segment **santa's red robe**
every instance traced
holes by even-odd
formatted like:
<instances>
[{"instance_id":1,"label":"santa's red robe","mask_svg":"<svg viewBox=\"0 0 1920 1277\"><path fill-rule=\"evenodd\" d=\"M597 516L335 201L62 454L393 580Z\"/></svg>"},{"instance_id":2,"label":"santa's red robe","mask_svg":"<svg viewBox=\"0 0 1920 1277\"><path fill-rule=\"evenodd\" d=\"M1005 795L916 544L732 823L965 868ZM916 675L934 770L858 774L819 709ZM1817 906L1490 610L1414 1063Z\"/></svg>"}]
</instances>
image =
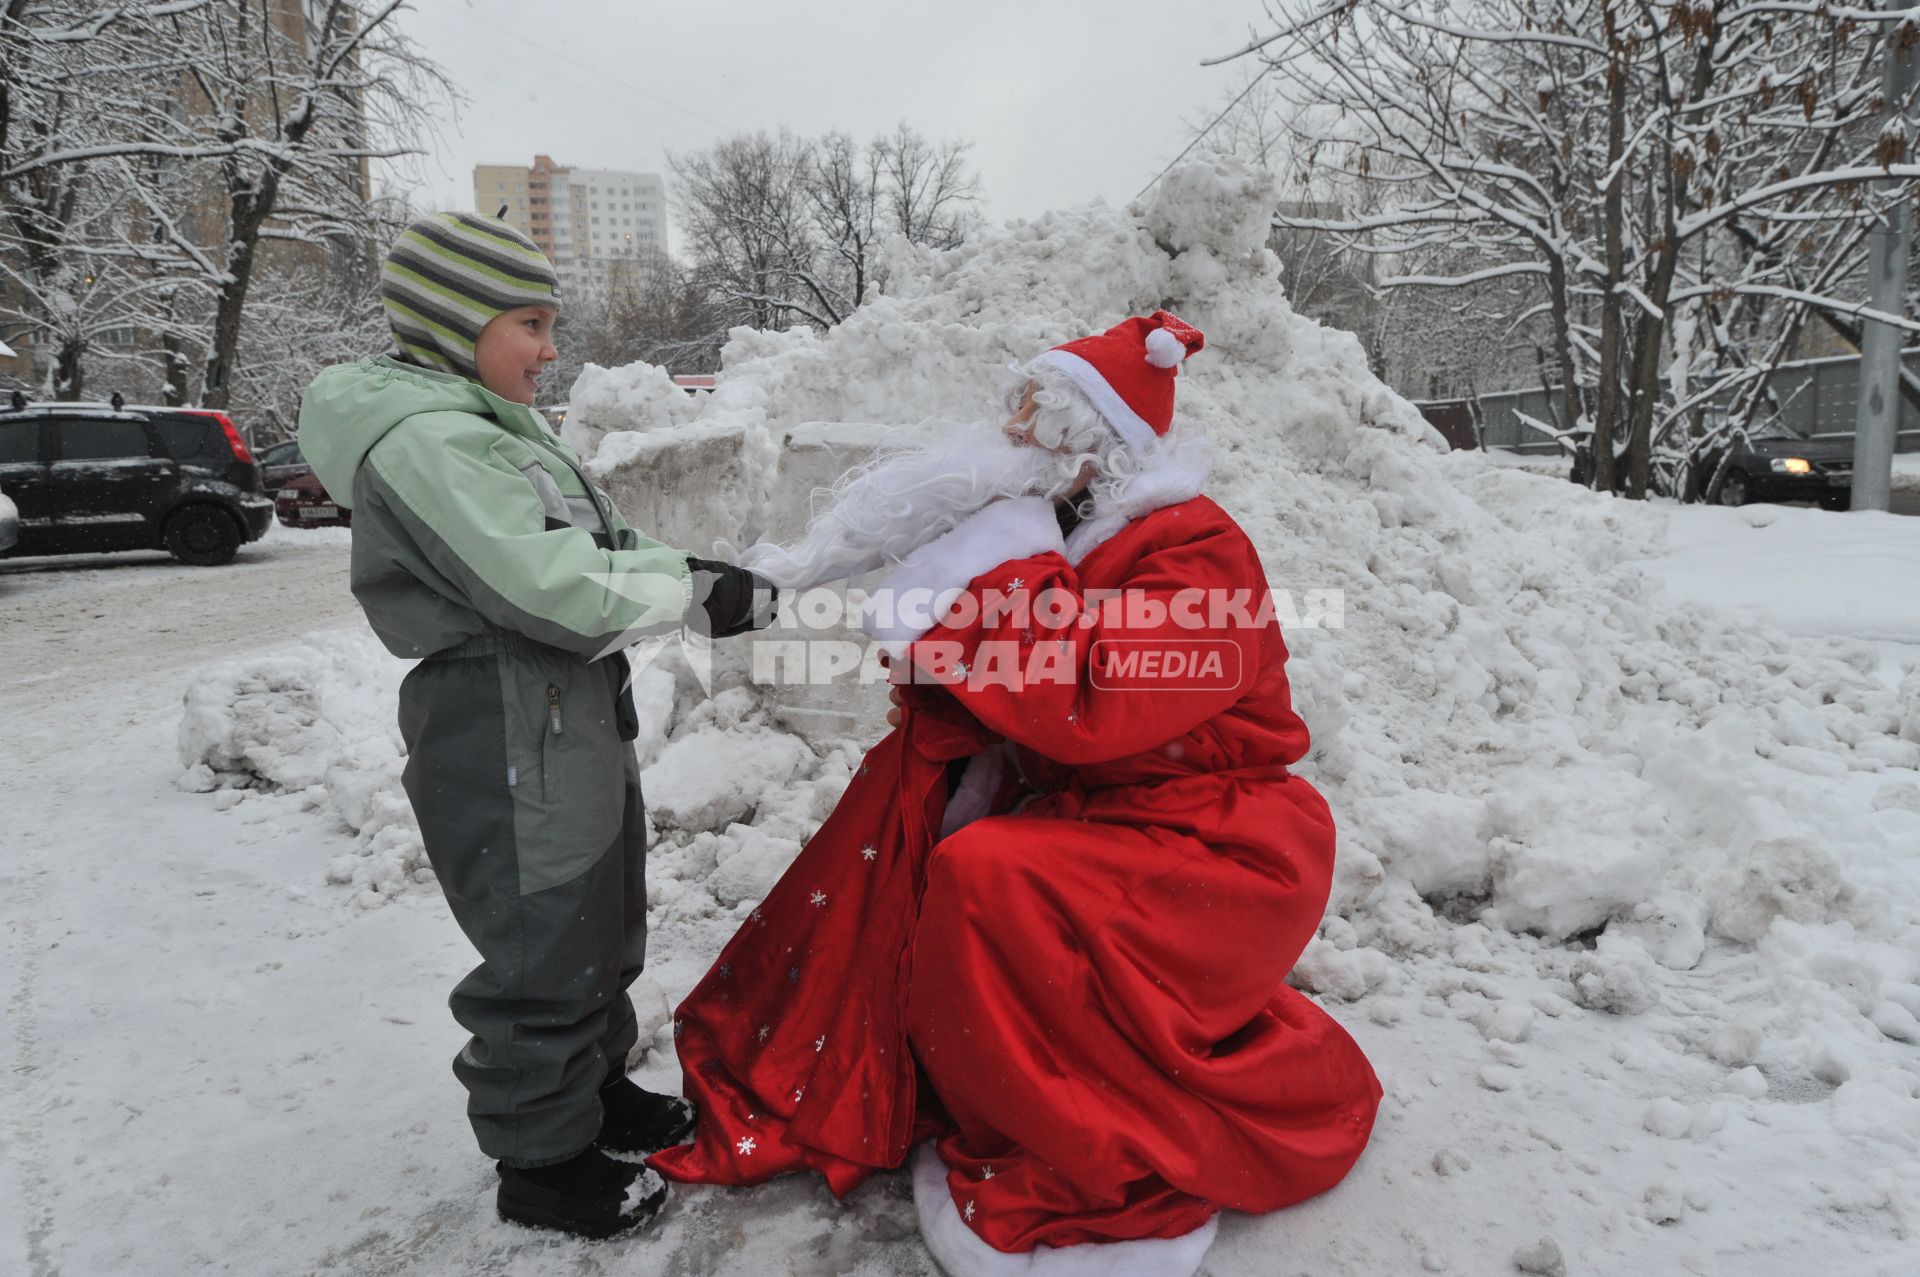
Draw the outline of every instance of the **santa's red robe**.
<instances>
[{"instance_id":1,"label":"santa's red robe","mask_svg":"<svg viewBox=\"0 0 1920 1277\"><path fill-rule=\"evenodd\" d=\"M1331 1017L1283 981L1320 921L1331 884L1335 830L1322 796L1289 769L1308 749L1308 731L1291 708L1281 629L1256 607L1268 585L1252 542L1211 499L1180 498L1132 518L1095 518L1064 541L1045 501L1001 501L909 556L885 585L998 597L1003 607L939 610L943 624L915 627L912 606L876 630L917 674L902 724L868 754L837 808L676 1013L686 1092L701 1108L697 1142L654 1157L661 1172L682 1180L746 1185L811 1167L843 1195L877 1169L901 1166L914 1142L935 1136L958 1218L996 1251L1191 1234L1223 1207L1266 1212L1331 1188L1366 1145L1381 1090L1360 1049ZM953 800L989 813L940 838L955 777L968 768ZM1112 661L1129 650L1189 653L1156 662L1154 678ZM1054 677L1009 679L1009 651L1039 659ZM1022 591L1052 599L1051 611L1003 606ZM1209 650L1219 675L1194 678L1187 661Z\"/></svg>"}]
</instances>

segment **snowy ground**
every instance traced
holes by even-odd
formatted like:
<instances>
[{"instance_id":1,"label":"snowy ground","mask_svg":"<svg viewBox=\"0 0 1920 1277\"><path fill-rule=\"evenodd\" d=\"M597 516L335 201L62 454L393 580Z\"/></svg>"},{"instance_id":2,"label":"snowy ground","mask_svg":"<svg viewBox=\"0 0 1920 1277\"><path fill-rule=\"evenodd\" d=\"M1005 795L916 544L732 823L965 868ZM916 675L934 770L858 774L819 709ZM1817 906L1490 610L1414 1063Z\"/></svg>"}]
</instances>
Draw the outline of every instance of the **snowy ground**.
<instances>
[{"instance_id":1,"label":"snowy ground","mask_svg":"<svg viewBox=\"0 0 1920 1277\"><path fill-rule=\"evenodd\" d=\"M402 893L384 909L351 908L352 887L325 883L326 864L355 845L336 818L299 794L190 794L175 787L181 694L196 666L295 646L304 629L361 631L344 586L344 544L278 537L223 572L179 568L154 555L42 571L0 566L0 704L10 741L0 899L7 927L6 1132L0 1196L0 1271L12 1273L333 1272L926 1273L902 1182L882 1179L839 1208L815 1185L794 1182L751 1193L683 1193L657 1235L593 1247L537 1239L491 1218L489 1168L474 1155L446 1060L460 1043L443 1001L469 954L431 890ZM1885 1096L1847 1104L1828 1078L1773 1079L1740 1063L1753 1044L1693 1041L1723 1003L1761 997L1753 951L1715 956L1685 974L1661 970L1658 1008L1627 1017L1579 1007L1546 942L1468 924L1442 950L1401 960L1394 995L1333 1004L1377 1064L1390 1095L1374 1147L1341 1189L1278 1217L1230 1220L1204 1271L1229 1275L1511 1271L1512 1252L1552 1235L1572 1272L1910 1273L1920 1219L1910 1145L1888 1147ZM1646 565L1671 584L1800 632L1862 626L1920 657L1920 614L1903 585L1920 569L1920 522L1817 511L1646 510L1669 521L1669 552ZM658 981L677 995L702 969L723 931L664 907L652 947ZM1863 519L1876 524L1843 575L1804 576L1809 538L1858 534ZM1805 523L1794 538L1770 535L1783 521ZM670 1086L665 1062L646 1075Z\"/></svg>"}]
</instances>

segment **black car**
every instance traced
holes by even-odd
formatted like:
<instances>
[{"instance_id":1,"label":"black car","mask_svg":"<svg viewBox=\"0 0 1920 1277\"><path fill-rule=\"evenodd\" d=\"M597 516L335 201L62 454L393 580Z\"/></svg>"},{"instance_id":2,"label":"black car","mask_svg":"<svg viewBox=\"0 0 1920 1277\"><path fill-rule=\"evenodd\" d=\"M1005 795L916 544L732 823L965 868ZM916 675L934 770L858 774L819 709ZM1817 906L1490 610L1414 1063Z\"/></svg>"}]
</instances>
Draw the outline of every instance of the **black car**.
<instances>
[{"instance_id":1,"label":"black car","mask_svg":"<svg viewBox=\"0 0 1920 1277\"><path fill-rule=\"evenodd\" d=\"M1852 441L1817 441L1805 439L1780 427L1757 432L1737 449L1714 498L1721 505L1738 506L1757 501L1814 501L1831 510L1845 510L1850 507L1853 453ZM1718 454L1704 458L1699 472L1703 478L1712 476L1719 463Z\"/></svg>"},{"instance_id":2,"label":"black car","mask_svg":"<svg viewBox=\"0 0 1920 1277\"><path fill-rule=\"evenodd\" d=\"M273 501L264 494L261 472L227 415L213 410L74 403L17 403L0 412L0 486L18 508L19 538L9 555L36 555L165 548L183 563L212 566L230 562L241 544L260 538L273 521Z\"/></svg>"}]
</instances>

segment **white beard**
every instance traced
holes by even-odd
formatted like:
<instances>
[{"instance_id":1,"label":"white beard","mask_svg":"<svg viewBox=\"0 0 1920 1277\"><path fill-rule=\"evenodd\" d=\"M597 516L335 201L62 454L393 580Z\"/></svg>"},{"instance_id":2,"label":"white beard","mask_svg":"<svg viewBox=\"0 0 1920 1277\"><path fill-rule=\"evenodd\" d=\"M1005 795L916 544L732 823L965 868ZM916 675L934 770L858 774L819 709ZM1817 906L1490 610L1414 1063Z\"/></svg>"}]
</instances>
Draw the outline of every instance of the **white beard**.
<instances>
[{"instance_id":1,"label":"white beard","mask_svg":"<svg viewBox=\"0 0 1920 1277\"><path fill-rule=\"evenodd\" d=\"M870 463L815 496L815 511L806 532L789 546L763 542L745 550L736 561L784 589L799 590L842 580L884 567L947 531L994 500L1023 495L1061 496L1068 492L1087 458L1011 442L999 427L986 422L961 425L937 423L933 439L916 446L886 448Z\"/></svg>"}]
</instances>

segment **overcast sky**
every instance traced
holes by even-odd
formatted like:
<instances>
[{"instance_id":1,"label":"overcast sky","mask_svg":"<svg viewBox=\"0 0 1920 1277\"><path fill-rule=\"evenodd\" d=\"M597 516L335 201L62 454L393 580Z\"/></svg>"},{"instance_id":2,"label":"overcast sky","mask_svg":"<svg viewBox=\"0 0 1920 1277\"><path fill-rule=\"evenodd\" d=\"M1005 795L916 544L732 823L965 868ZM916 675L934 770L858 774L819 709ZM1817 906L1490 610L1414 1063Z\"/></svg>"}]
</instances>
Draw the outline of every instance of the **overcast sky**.
<instances>
[{"instance_id":1,"label":"overcast sky","mask_svg":"<svg viewBox=\"0 0 1920 1277\"><path fill-rule=\"evenodd\" d=\"M581 167L628 168L667 174L666 152L700 148L732 132L787 127L807 135L836 127L863 139L905 120L930 137L971 139L989 218L997 222L1093 199L1126 203L1187 143L1190 120L1210 118L1242 83L1241 65L1203 69L1199 61L1238 49L1265 19L1260 0L1038 0L932 4L901 0L721 0L708 4L626 0L417 0L400 21L467 96L422 168L426 186L415 202L436 207L470 208L475 163L529 163L536 152Z\"/></svg>"}]
</instances>

